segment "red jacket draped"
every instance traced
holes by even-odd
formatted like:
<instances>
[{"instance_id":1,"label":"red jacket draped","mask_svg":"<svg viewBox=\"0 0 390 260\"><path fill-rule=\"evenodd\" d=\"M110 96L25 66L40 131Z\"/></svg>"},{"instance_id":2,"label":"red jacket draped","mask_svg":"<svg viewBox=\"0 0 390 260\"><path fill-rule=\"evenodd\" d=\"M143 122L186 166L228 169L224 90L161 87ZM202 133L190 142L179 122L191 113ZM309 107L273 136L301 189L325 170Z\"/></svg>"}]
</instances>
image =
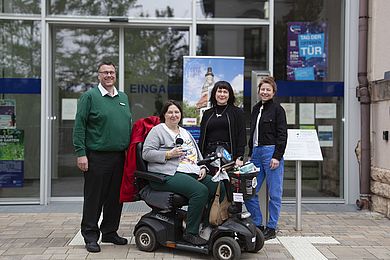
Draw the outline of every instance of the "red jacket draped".
<instances>
[{"instance_id":1,"label":"red jacket draped","mask_svg":"<svg viewBox=\"0 0 390 260\"><path fill-rule=\"evenodd\" d=\"M160 123L159 117L155 116L151 116L146 118L142 118L136 121L133 126L131 135L130 144L127 150L123 176L120 191L120 202L130 202L134 200L134 198L138 191L134 183L135 181L134 172L136 169L136 148L138 143L144 141L147 135L152 128L156 125Z\"/></svg>"}]
</instances>

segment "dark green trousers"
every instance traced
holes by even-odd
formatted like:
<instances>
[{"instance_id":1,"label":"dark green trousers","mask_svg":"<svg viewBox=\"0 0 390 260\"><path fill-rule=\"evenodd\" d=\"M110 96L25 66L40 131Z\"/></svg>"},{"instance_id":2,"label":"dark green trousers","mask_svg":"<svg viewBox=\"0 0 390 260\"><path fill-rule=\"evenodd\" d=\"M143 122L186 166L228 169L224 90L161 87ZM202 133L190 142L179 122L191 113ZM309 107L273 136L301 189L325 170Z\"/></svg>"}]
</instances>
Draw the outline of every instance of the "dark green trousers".
<instances>
[{"instance_id":1,"label":"dark green trousers","mask_svg":"<svg viewBox=\"0 0 390 260\"><path fill-rule=\"evenodd\" d=\"M186 230L187 233L195 234L195 235L199 233L199 226L202 219L203 211L210 203L214 198L218 183L216 183L211 180L211 176L207 175L203 180L199 181L197 180L198 176L195 174L191 174L179 172L176 172L174 176L167 176L165 183L157 183L151 182L150 184L153 189L163 191L169 191L180 194L189 200L187 215ZM221 200L222 202L225 192L222 184L221 186ZM207 216L207 220L205 220L208 224L208 213Z\"/></svg>"}]
</instances>

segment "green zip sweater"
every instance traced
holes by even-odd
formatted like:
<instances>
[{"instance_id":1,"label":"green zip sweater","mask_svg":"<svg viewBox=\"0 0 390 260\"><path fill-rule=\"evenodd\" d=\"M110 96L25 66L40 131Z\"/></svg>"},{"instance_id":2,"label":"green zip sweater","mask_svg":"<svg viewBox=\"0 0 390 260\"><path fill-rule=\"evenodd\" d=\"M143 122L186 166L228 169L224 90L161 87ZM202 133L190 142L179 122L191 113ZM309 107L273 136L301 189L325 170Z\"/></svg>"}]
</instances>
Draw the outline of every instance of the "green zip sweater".
<instances>
[{"instance_id":1,"label":"green zip sweater","mask_svg":"<svg viewBox=\"0 0 390 260\"><path fill-rule=\"evenodd\" d=\"M131 125L132 121L127 94L118 91L118 95L112 97L108 95L102 96L98 86L84 93L79 99L77 107L77 111L73 133L73 143L78 157L85 156L87 150L100 151L122 151L126 150L129 144L130 140Z\"/></svg>"}]
</instances>

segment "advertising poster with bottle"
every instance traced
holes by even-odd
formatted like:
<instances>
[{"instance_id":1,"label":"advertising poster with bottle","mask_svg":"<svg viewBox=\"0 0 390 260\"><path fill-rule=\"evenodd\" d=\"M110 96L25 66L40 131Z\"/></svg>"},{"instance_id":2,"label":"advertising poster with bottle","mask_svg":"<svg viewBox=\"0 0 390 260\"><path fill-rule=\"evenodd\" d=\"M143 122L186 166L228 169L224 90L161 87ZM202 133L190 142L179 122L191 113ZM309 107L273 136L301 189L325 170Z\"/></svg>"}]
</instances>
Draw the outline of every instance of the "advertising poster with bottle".
<instances>
[{"instance_id":1,"label":"advertising poster with bottle","mask_svg":"<svg viewBox=\"0 0 390 260\"><path fill-rule=\"evenodd\" d=\"M222 80L230 83L235 93L236 101L236 106L243 107L244 72L244 57L201 56L183 56L183 67L183 126L197 139L199 136L199 127L203 113L203 112L211 107L209 100L210 98L210 93L215 83L216 82Z\"/></svg>"},{"instance_id":2,"label":"advertising poster with bottle","mask_svg":"<svg viewBox=\"0 0 390 260\"><path fill-rule=\"evenodd\" d=\"M327 26L325 22L320 23L304 22L288 22L287 27L287 80L317 80L319 81L326 80L328 72L328 60L327 56L328 52L327 33Z\"/></svg>"}]
</instances>

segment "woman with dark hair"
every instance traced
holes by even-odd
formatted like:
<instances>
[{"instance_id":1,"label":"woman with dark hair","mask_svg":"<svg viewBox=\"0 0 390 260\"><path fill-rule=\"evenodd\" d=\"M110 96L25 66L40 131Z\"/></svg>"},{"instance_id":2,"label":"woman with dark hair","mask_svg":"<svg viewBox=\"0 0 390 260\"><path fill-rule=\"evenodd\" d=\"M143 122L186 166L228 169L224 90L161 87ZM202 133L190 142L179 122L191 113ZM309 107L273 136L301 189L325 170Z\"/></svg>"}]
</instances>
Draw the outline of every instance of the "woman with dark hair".
<instances>
[{"instance_id":1,"label":"woman with dark hair","mask_svg":"<svg viewBox=\"0 0 390 260\"><path fill-rule=\"evenodd\" d=\"M251 128L249 144L249 155L253 163L260 169L257 178L256 195L245 202L246 207L250 213L254 222L264 234L265 241L276 237L276 229L280 213L283 185L284 163L283 157L287 142L287 128L286 115L282 106L275 102L273 98L277 90L277 85L272 77L266 77L258 84L258 95L261 100L253 107L251 118ZM263 221L263 217L261 212L257 193L260 189L265 179L266 181L269 197L269 218L266 222L266 228L262 225Z\"/></svg>"},{"instance_id":2,"label":"woman with dark hair","mask_svg":"<svg viewBox=\"0 0 390 260\"><path fill-rule=\"evenodd\" d=\"M191 134L178 125L182 118L182 108L176 101L170 100L166 102L161 111L160 118L161 123L152 128L145 140L143 148L143 159L148 162L148 170L167 175L165 183L149 183L154 190L169 191L180 194L189 200L187 215L186 232L182 238L186 241L196 245L202 245L208 242L199 236L199 226L202 219L202 214L203 210L210 202L214 197L218 183L212 182L211 177L206 174L206 167L197 165L198 160L203 159L195 140ZM179 146L177 141L178 137L182 139Z\"/></svg>"},{"instance_id":3,"label":"woman with dark hair","mask_svg":"<svg viewBox=\"0 0 390 260\"><path fill-rule=\"evenodd\" d=\"M244 155L246 143L246 137L244 113L243 110L235 105L235 97L233 89L230 83L226 81L218 81L215 84L211 92L210 97L211 108L205 111L202 117L200 128L199 148L204 156L213 152L214 152L217 146L222 146L230 152L234 160L236 160L236 164L241 166L243 162L242 156Z\"/></svg>"}]
</instances>

